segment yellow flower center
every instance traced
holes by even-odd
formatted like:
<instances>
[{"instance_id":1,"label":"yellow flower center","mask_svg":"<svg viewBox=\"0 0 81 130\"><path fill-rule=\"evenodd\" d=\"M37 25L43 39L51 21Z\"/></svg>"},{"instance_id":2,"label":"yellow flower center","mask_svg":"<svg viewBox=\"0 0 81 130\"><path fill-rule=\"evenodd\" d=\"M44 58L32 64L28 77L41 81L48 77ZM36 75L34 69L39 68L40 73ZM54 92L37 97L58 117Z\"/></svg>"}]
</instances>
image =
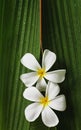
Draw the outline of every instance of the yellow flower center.
<instances>
[{"instance_id":1,"label":"yellow flower center","mask_svg":"<svg viewBox=\"0 0 81 130\"><path fill-rule=\"evenodd\" d=\"M49 102L48 97L43 97L45 98L41 98L40 101L40 102L44 107L48 105L50 101Z\"/></svg>"},{"instance_id":2,"label":"yellow flower center","mask_svg":"<svg viewBox=\"0 0 81 130\"><path fill-rule=\"evenodd\" d=\"M42 69L38 69L37 74L41 77L39 78L43 78L45 75L46 74L45 69L41 68Z\"/></svg>"}]
</instances>

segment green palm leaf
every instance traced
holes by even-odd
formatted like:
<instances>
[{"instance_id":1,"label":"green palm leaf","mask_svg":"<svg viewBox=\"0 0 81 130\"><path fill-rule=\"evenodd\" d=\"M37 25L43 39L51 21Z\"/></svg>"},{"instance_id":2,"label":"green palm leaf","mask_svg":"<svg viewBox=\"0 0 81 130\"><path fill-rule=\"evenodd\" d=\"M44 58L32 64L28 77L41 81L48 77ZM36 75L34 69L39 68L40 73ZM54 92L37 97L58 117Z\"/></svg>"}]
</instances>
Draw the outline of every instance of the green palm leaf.
<instances>
[{"instance_id":1,"label":"green palm leaf","mask_svg":"<svg viewBox=\"0 0 81 130\"><path fill-rule=\"evenodd\" d=\"M31 123L27 122L24 116L24 111L25 107L30 103L23 98L22 94L25 88L25 87L22 83L19 78L21 74L29 71L20 64L20 60L23 55L28 52L34 54L36 58L40 61L40 17L39 0L4 0L0 0L0 130L56 130L54 129L61 130L80 130L81 128L80 122L81 116L80 112L81 106L81 59L81 27L80 29L81 23L81 0L56 0L58 1L50 0L43 0L43 23L43 49L47 48L55 52L57 56L57 61L53 69L64 68L67 70L66 79L64 83L60 84L61 88L61 93L64 93L66 95L67 103L67 111L60 113L59 111L57 114L60 120L60 122L57 128L48 128L44 126L40 118L38 118L35 122Z\"/></svg>"},{"instance_id":2,"label":"green palm leaf","mask_svg":"<svg viewBox=\"0 0 81 130\"><path fill-rule=\"evenodd\" d=\"M55 64L55 68L66 68L67 72L66 77L66 79L62 85L61 90L61 94L62 92L66 94L67 104L67 110L59 115L59 112L58 114L60 121L59 125L57 129L60 130L80 130L81 128L80 122L81 118L81 110L80 112L81 106L81 59L80 61L81 57L81 27L80 29L81 23L81 1L79 0L78 1L72 0L59 0L55 1L51 0L52 1L46 0L44 0L43 3L43 48L48 48L56 53L57 57L57 63Z\"/></svg>"}]
</instances>

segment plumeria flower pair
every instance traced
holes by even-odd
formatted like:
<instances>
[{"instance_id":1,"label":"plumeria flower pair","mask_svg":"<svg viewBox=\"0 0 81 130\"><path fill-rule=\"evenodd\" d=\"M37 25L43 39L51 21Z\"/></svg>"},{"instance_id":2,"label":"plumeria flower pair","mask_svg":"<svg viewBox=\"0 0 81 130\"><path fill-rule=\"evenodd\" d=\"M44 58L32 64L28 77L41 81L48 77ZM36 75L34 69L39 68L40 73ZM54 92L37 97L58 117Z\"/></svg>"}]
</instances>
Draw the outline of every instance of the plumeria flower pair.
<instances>
[{"instance_id":1,"label":"plumeria flower pair","mask_svg":"<svg viewBox=\"0 0 81 130\"><path fill-rule=\"evenodd\" d=\"M25 90L23 94L24 98L26 99L35 102L25 108L25 116L28 121L31 122L37 119L41 113L42 120L45 125L49 127L52 127L57 125L59 121L58 117L52 109L60 111L64 111L66 107L65 95L56 96L59 94L60 90L58 83L60 83L64 81L65 77L66 70L62 69L61 70L57 70L49 72L48 71L53 65L54 64L56 60L56 54L46 49L43 54L42 63L42 68L36 59L32 54L28 53L27 53L22 57L21 62L24 66L32 70L33 70L33 72L27 73L21 75L20 78L27 88ZM45 95L44 95L39 91L41 91L43 90L45 91ZM36 87L32 86L37 82ZM46 80L48 80L48 84L47 85Z\"/></svg>"}]
</instances>

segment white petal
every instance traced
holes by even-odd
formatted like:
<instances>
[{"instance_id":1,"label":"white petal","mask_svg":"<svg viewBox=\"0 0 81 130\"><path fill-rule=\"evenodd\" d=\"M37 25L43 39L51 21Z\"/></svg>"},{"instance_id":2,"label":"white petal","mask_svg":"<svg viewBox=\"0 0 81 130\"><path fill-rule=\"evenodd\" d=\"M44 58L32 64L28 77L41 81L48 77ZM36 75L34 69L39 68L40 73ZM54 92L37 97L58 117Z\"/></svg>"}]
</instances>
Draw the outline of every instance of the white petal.
<instances>
[{"instance_id":1,"label":"white petal","mask_svg":"<svg viewBox=\"0 0 81 130\"><path fill-rule=\"evenodd\" d=\"M44 124L48 127L52 127L56 126L59 122L59 121L57 116L50 107L45 107L43 111L42 112L42 120Z\"/></svg>"},{"instance_id":2,"label":"white petal","mask_svg":"<svg viewBox=\"0 0 81 130\"><path fill-rule=\"evenodd\" d=\"M35 84L39 77L36 72L29 72L31 73L22 74L20 77L21 80L27 87L31 86Z\"/></svg>"},{"instance_id":3,"label":"white petal","mask_svg":"<svg viewBox=\"0 0 81 130\"><path fill-rule=\"evenodd\" d=\"M22 57L21 62L24 66L32 70L36 71L40 68L41 68L38 62L34 56L30 53L27 53Z\"/></svg>"},{"instance_id":4,"label":"white petal","mask_svg":"<svg viewBox=\"0 0 81 130\"><path fill-rule=\"evenodd\" d=\"M60 88L59 85L52 82L48 82L48 86L46 92L46 96L48 96L49 100L51 100L55 98L58 94L60 92Z\"/></svg>"},{"instance_id":5,"label":"white petal","mask_svg":"<svg viewBox=\"0 0 81 130\"><path fill-rule=\"evenodd\" d=\"M57 96L54 100L50 101L49 106L54 109L60 111L64 111L66 108L66 103L65 96L63 95L59 95L61 96Z\"/></svg>"},{"instance_id":6,"label":"white petal","mask_svg":"<svg viewBox=\"0 0 81 130\"><path fill-rule=\"evenodd\" d=\"M52 82L56 83L60 83L64 81L65 77L66 70L62 69L63 70L58 70L50 72L47 72L45 76L46 79Z\"/></svg>"},{"instance_id":7,"label":"white petal","mask_svg":"<svg viewBox=\"0 0 81 130\"><path fill-rule=\"evenodd\" d=\"M56 54L52 52L47 49L46 48L43 54L42 65L42 67L46 69L47 72L52 66L55 62L56 60Z\"/></svg>"},{"instance_id":8,"label":"white petal","mask_svg":"<svg viewBox=\"0 0 81 130\"><path fill-rule=\"evenodd\" d=\"M37 88L33 87L30 87L24 90L26 91L23 92L23 96L26 100L27 99L31 101L34 101L39 102L41 97L42 99L43 97L43 96L39 91Z\"/></svg>"},{"instance_id":9,"label":"white petal","mask_svg":"<svg viewBox=\"0 0 81 130\"><path fill-rule=\"evenodd\" d=\"M37 82L36 87L39 91L45 91L47 86L46 82L43 77L41 80L40 78Z\"/></svg>"},{"instance_id":10,"label":"white petal","mask_svg":"<svg viewBox=\"0 0 81 130\"><path fill-rule=\"evenodd\" d=\"M32 104L28 106L25 110L25 116L28 121L31 122L37 119L40 114L42 110L43 106L38 103L32 103Z\"/></svg>"}]
</instances>

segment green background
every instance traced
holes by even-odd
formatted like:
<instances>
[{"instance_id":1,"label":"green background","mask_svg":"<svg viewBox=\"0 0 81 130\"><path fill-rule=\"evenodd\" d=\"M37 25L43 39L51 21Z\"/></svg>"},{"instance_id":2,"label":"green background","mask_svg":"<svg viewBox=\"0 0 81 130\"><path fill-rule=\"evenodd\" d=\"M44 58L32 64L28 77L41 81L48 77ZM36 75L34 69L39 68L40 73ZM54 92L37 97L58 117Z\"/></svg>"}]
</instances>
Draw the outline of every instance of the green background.
<instances>
[{"instance_id":1,"label":"green background","mask_svg":"<svg viewBox=\"0 0 81 130\"><path fill-rule=\"evenodd\" d=\"M23 55L27 52L34 54L36 58L40 61L41 57L40 40L40 9L39 0L0 0L0 130L56 130L54 129L61 130L81 130L81 74L81 0L42 0L42 24L43 22L42 29L43 29L42 33L43 37L42 43L43 49L47 48L56 53L57 57L57 60L54 67L51 69L60 69L65 68L67 72L65 81L60 85L62 94L63 92L66 96L67 104L67 108L65 112L57 112L60 122L57 128L52 128L50 129L44 126L40 118L33 123L28 123L25 119L24 114L24 110L28 103L23 97L22 94L25 88L25 87L19 78L21 74L29 71L25 67L20 64L20 60Z\"/></svg>"}]
</instances>

